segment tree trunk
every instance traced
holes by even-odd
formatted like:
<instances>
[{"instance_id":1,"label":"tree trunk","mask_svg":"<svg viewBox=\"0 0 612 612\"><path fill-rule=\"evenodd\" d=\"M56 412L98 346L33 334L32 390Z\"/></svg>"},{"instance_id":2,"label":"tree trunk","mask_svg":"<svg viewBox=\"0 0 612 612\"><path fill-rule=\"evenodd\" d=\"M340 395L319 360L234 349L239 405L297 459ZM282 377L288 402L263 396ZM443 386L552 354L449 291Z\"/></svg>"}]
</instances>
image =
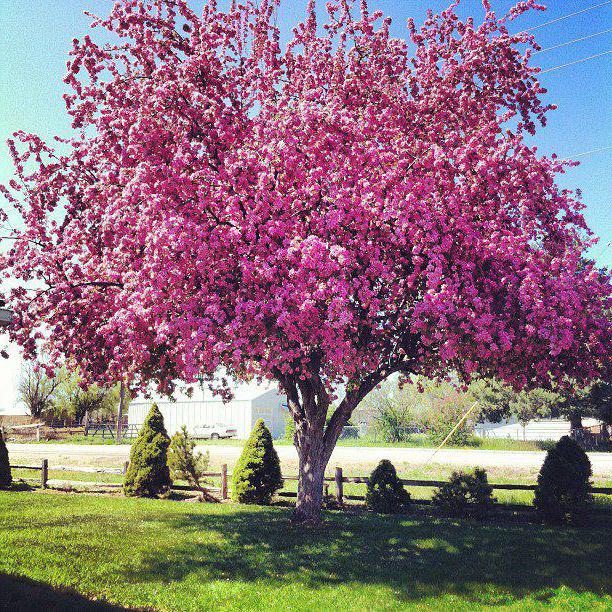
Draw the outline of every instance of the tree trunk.
<instances>
[{"instance_id":1,"label":"tree trunk","mask_svg":"<svg viewBox=\"0 0 612 612\"><path fill-rule=\"evenodd\" d=\"M579 413L573 412L569 414L570 428L570 433L571 437L575 437L577 431L582 429L582 415Z\"/></svg>"},{"instance_id":2,"label":"tree trunk","mask_svg":"<svg viewBox=\"0 0 612 612\"><path fill-rule=\"evenodd\" d=\"M304 440L304 447L298 448L299 462L299 470L298 491L296 507L291 520L296 523L302 523L315 524L319 522L323 499L324 472L328 461L323 453L322 432L318 439ZM307 438L313 437L312 433Z\"/></svg>"},{"instance_id":3,"label":"tree trunk","mask_svg":"<svg viewBox=\"0 0 612 612\"><path fill-rule=\"evenodd\" d=\"M299 459L298 493L296 506L292 519L295 523L315 524L319 522L322 508L325 470L343 427L350 417L349 405L343 402L342 408L337 409L326 428L325 419L329 403L325 401L323 405L311 406L307 412L314 417L296 422L296 432L295 441Z\"/></svg>"},{"instance_id":4,"label":"tree trunk","mask_svg":"<svg viewBox=\"0 0 612 612\"><path fill-rule=\"evenodd\" d=\"M337 441L353 410L371 389L390 372L377 372L358 383L347 383L347 393L333 413L326 428L325 423L331 399L319 375L315 372L310 379L293 379L278 372L277 377L287 396L289 409L296 425L294 444L298 452L299 460L298 492L296 506L292 519L294 523L315 524L319 522L322 508L325 470Z\"/></svg>"}]
</instances>

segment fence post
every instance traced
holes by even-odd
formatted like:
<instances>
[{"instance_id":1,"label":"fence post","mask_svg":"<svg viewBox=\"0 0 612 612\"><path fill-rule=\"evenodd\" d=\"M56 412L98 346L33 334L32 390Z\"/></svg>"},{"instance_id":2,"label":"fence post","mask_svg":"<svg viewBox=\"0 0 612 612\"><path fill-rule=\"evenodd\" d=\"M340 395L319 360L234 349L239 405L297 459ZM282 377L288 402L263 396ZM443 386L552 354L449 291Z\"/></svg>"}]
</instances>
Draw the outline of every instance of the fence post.
<instances>
[{"instance_id":1,"label":"fence post","mask_svg":"<svg viewBox=\"0 0 612 612\"><path fill-rule=\"evenodd\" d=\"M40 442L41 438L41 426L38 426L36 429L36 438L37 442Z\"/></svg>"},{"instance_id":2,"label":"fence post","mask_svg":"<svg viewBox=\"0 0 612 612\"><path fill-rule=\"evenodd\" d=\"M222 500L226 500L228 497L228 492L227 469L227 464L223 464L221 472L222 479L221 484L221 496Z\"/></svg>"},{"instance_id":3,"label":"fence post","mask_svg":"<svg viewBox=\"0 0 612 612\"><path fill-rule=\"evenodd\" d=\"M47 489L48 473L48 462L47 458L42 460L41 473L41 485L43 489Z\"/></svg>"},{"instance_id":4,"label":"fence post","mask_svg":"<svg viewBox=\"0 0 612 612\"><path fill-rule=\"evenodd\" d=\"M123 474L124 476L127 472L129 467L129 461L126 461L124 463L123 470Z\"/></svg>"},{"instance_id":5,"label":"fence post","mask_svg":"<svg viewBox=\"0 0 612 612\"><path fill-rule=\"evenodd\" d=\"M125 396L125 384L123 379L120 384L120 398L117 417L116 442L117 444L121 444L122 428L122 422L124 410Z\"/></svg>"},{"instance_id":6,"label":"fence post","mask_svg":"<svg viewBox=\"0 0 612 612\"><path fill-rule=\"evenodd\" d=\"M343 502L343 473L341 467L335 467L335 474L336 496L337 500L341 505Z\"/></svg>"}]
</instances>

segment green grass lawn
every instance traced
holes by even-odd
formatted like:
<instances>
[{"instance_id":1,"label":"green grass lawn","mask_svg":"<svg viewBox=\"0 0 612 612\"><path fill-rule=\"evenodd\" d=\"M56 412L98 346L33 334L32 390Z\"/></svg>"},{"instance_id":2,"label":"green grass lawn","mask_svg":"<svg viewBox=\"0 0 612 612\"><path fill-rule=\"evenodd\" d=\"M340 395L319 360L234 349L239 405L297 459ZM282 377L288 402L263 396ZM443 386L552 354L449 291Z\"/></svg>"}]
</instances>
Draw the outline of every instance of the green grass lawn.
<instances>
[{"instance_id":1,"label":"green grass lawn","mask_svg":"<svg viewBox=\"0 0 612 612\"><path fill-rule=\"evenodd\" d=\"M340 439L337 443L338 446L359 447L409 448L429 448L434 449L438 446L432 442L426 434L413 434L404 442L386 442L369 437ZM545 443L508 439L479 438L474 436L467 447L447 444L446 448L454 448L488 450L540 451L545 447ZM227 440L200 440L197 444L208 445L233 446L243 446L245 440L229 439ZM284 439L278 439L273 442L277 446L283 446L292 445L292 442Z\"/></svg>"},{"instance_id":2,"label":"green grass lawn","mask_svg":"<svg viewBox=\"0 0 612 612\"><path fill-rule=\"evenodd\" d=\"M535 451L541 450L546 447L546 443L508 439L479 438L474 436L469 446L455 446L447 443L447 448L461 448L487 450L502 450ZM405 442L386 442L368 437L338 440L338 446L348 446L414 448L433 448L437 446L424 434L413 434ZM63 444L110 445L115 444L114 439L79 435L75 435L55 440L28 441L23 443L32 444ZM245 440L227 439L225 440L198 440L198 444L220 446L244 446ZM292 445L292 441L277 439L274 443L278 446ZM123 439L122 444L131 444L132 439Z\"/></svg>"},{"instance_id":3,"label":"green grass lawn","mask_svg":"<svg viewBox=\"0 0 612 612\"><path fill-rule=\"evenodd\" d=\"M444 520L423 514L401 517L382 517L371 514L326 513L323 527L307 530L295 528L288 523L289 509L129 499L88 495L0 492L0 605L44 608L69 609L84 607L83 595L111 604L169 610L224 609L286 610L377 609L471 609L502 605L517 610L550 606L567 609L612 608L612 554L610 525L604 523L581 529L551 529L532 524ZM97 609L111 609L100 602Z\"/></svg>"},{"instance_id":4,"label":"green grass lawn","mask_svg":"<svg viewBox=\"0 0 612 612\"><path fill-rule=\"evenodd\" d=\"M105 484L116 484L124 482L121 474L110 474L95 472L84 472L64 470L54 470L50 467L49 474L52 486L59 486L58 481L75 483L73 488L79 488L78 482ZM448 480L455 467L433 464L425 466L400 467L397 474L404 479L432 480ZM505 468L492 468L488 470L490 482L498 484L536 484L537 472L533 473ZM500 504L511 504L532 505L533 493L529 491L517 491L495 490L494 495ZM40 473L29 470L15 469L12 472L14 480L24 479L33 484L37 485L40 479ZM414 500L430 499L436 489L432 487L406 487ZM344 483L344 495L364 495L367 485L360 483ZM596 495L596 506L612 510L612 495ZM612 478L596 477L591 480L595 486L612 487ZM297 492L297 482L293 480L286 480L282 491ZM210 486L220 487L221 479L213 477L208 479ZM328 482L329 491L332 495L335 490L334 482ZM329 468L327 472L328 476L333 476L333 468ZM345 476L363 475L347 472Z\"/></svg>"}]
</instances>

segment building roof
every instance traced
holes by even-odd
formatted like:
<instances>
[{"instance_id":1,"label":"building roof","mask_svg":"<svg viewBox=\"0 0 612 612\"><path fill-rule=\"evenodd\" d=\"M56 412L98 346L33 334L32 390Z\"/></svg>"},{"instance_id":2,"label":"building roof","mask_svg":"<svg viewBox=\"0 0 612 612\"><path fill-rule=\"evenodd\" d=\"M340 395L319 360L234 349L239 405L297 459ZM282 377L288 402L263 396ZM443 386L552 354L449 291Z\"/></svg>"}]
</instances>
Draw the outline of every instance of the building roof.
<instances>
[{"instance_id":1,"label":"building roof","mask_svg":"<svg viewBox=\"0 0 612 612\"><path fill-rule=\"evenodd\" d=\"M234 393L233 401L251 401L271 391L279 392L277 384L266 382L259 384L255 382L245 383L240 383L229 381L230 387ZM178 387L172 397L176 402L195 401L222 401L218 395L214 395L205 384L203 390L197 383L192 385L194 394L190 397ZM149 402L167 402L170 398L152 392L150 399L139 394L132 400L134 403Z\"/></svg>"}]
</instances>

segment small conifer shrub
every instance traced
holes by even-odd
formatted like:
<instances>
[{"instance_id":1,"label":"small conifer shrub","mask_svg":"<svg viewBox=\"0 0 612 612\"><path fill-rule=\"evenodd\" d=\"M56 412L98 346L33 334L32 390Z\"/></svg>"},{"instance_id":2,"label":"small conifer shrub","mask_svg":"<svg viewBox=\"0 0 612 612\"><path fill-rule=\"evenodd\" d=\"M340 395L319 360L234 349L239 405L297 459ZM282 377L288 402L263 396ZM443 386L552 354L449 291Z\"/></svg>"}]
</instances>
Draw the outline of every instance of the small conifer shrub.
<instances>
[{"instance_id":1,"label":"small conifer shrub","mask_svg":"<svg viewBox=\"0 0 612 612\"><path fill-rule=\"evenodd\" d=\"M434 494L432 498L433 505L447 515L459 517L483 518L493 509L496 501L492 494L492 488L488 482L487 474L484 469L476 468L473 473L460 472L453 472L449 481L441 486Z\"/></svg>"},{"instance_id":2,"label":"small conifer shrub","mask_svg":"<svg viewBox=\"0 0 612 612\"><path fill-rule=\"evenodd\" d=\"M544 522L551 524L573 523L580 524L584 522L588 516L592 500L590 479L592 472L590 462L586 454L575 441L565 435L548 452L539 474L534 499L534 505L539 516Z\"/></svg>"},{"instance_id":3,"label":"small conifer shrub","mask_svg":"<svg viewBox=\"0 0 612 612\"><path fill-rule=\"evenodd\" d=\"M136 440L132 446L130 456L130 463L126 474L123 488L126 496L143 497L155 497L167 494L172 484L168 464L168 450L170 443L170 439L165 429L163 417L157 405L153 404Z\"/></svg>"},{"instance_id":4,"label":"small conifer shrub","mask_svg":"<svg viewBox=\"0 0 612 612\"><path fill-rule=\"evenodd\" d=\"M7 488L12 484L12 478L8 450L4 441L1 431L0 432L0 488Z\"/></svg>"},{"instance_id":5,"label":"small conifer shrub","mask_svg":"<svg viewBox=\"0 0 612 612\"><path fill-rule=\"evenodd\" d=\"M206 489L207 482L204 474L208 471L210 460L210 455L208 451L204 454L200 452L195 452L195 443L188 433L185 425L171 439L171 443L169 448L168 461L172 478L188 481L189 485L200 492L202 500L215 503L219 501Z\"/></svg>"},{"instance_id":6,"label":"small conifer shrub","mask_svg":"<svg viewBox=\"0 0 612 612\"><path fill-rule=\"evenodd\" d=\"M272 436L261 418L256 423L250 436L245 445L242 453L233 473L232 497L237 502L250 504L269 504L274 493L283 486L282 476L279 459L273 445Z\"/></svg>"},{"instance_id":7,"label":"small conifer shrub","mask_svg":"<svg viewBox=\"0 0 612 612\"><path fill-rule=\"evenodd\" d=\"M397 475L396 470L392 463L384 458L373 471L370 476L368 482L365 502L368 509L380 513L386 514L399 512L407 508L410 503L410 494L406 491Z\"/></svg>"}]
</instances>

